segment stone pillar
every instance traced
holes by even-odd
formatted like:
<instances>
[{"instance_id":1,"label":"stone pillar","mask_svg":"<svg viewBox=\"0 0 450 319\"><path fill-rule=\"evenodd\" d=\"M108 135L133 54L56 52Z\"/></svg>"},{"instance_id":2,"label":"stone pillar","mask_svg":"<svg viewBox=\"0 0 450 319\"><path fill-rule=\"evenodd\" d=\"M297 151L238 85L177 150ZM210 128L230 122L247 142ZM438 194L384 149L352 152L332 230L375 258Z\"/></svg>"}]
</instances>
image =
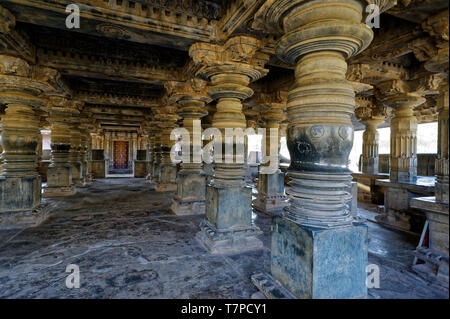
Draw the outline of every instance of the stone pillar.
<instances>
[{"instance_id":1,"label":"stone pillar","mask_svg":"<svg viewBox=\"0 0 450 319\"><path fill-rule=\"evenodd\" d=\"M212 126L222 132L222 153L214 146L214 173L211 183L207 186L206 195L206 217L200 225L201 229L197 236L200 242L212 253L235 253L262 248L262 242L256 237L262 232L252 223L251 188L246 186L244 179L245 168L242 154L236 154L236 150L243 149L243 145L236 142L230 145L235 154L226 154L225 135L225 129L246 129L246 120L242 110L242 100L251 97L254 91L248 87L249 83L258 79L268 72L263 67L269 57L256 51L260 45L259 41L251 37L243 36L237 36L230 39L222 46L199 43L192 45L189 52L195 63L202 65L197 75L211 82L212 86L206 91L213 99L217 100L217 110L213 118Z\"/></svg>"},{"instance_id":2,"label":"stone pillar","mask_svg":"<svg viewBox=\"0 0 450 319\"><path fill-rule=\"evenodd\" d=\"M377 85L377 89L393 93L382 100L385 104L393 108L394 112L394 116L391 120L390 125L391 130L390 153L390 178L392 181L407 182L413 182L417 177L417 120L414 114L414 108L422 104L426 101L424 97L418 94L410 93L404 81L387 81ZM392 89L394 87L403 87L401 93Z\"/></svg>"},{"instance_id":3,"label":"stone pillar","mask_svg":"<svg viewBox=\"0 0 450 319\"><path fill-rule=\"evenodd\" d=\"M47 110L49 114L48 122L51 124L51 163L48 168L47 185L44 189L43 197L50 197L69 196L74 194L76 190L72 180L71 148L72 124L72 116L78 112L66 97L58 96L48 96L49 104Z\"/></svg>"},{"instance_id":4,"label":"stone pillar","mask_svg":"<svg viewBox=\"0 0 450 319\"><path fill-rule=\"evenodd\" d=\"M156 188L156 184L159 183L160 177L161 152L161 137L162 133L160 127L156 126L156 122L154 122L154 128L153 133L154 139L153 150L152 175L150 181L150 183L154 184Z\"/></svg>"},{"instance_id":5,"label":"stone pillar","mask_svg":"<svg viewBox=\"0 0 450 319\"><path fill-rule=\"evenodd\" d=\"M1 129L0 144L2 149L1 158L0 191L0 228L11 228L36 225L42 219L42 215L35 211L41 203L41 179L37 169L37 159L36 148L38 143L39 127L39 120L35 113L35 109L43 104L43 100L38 97L43 90L41 84L33 80L31 76L31 68L26 61L18 58L0 54L0 103L6 107L5 112L1 117Z\"/></svg>"},{"instance_id":6,"label":"stone pillar","mask_svg":"<svg viewBox=\"0 0 450 319\"><path fill-rule=\"evenodd\" d=\"M275 94L261 96L261 101L258 101L263 105L262 115L265 125L265 139L261 142L266 144L262 148L262 159L266 158L271 161L266 163L261 163L258 178L258 193L257 197L253 202L253 207L259 211L263 212L270 215L277 214L283 211L287 204L284 188L284 184L285 174L279 170L280 130L280 124L285 118L284 111L286 104ZM272 136L272 130L276 130L277 134L276 140L278 144L277 149L276 157L271 157L270 151ZM275 170L269 174L264 171L273 166Z\"/></svg>"},{"instance_id":7,"label":"stone pillar","mask_svg":"<svg viewBox=\"0 0 450 319\"><path fill-rule=\"evenodd\" d=\"M448 81L449 59L449 41L448 26L449 22L448 18L449 12L447 9L434 16L428 18L422 25L425 31L429 32L435 39L438 47L437 54L427 61L424 66L428 71L436 73L446 80L440 87L440 95L437 100L437 108L439 113L438 120L438 151L435 168L436 176L435 193L435 197L429 197L413 198L411 201L411 207L425 211L427 219L429 223L429 247L418 247L414 253L416 257L426 262L425 263L413 265L413 270L430 279L435 280L444 287L448 287L449 283L449 165L448 167L449 153L448 136L449 132L449 92Z\"/></svg>"},{"instance_id":8,"label":"stone pillar","mask_svg":"<svg viewBox=\"0 0 450 319\"><path fill-rule=\"evenodd\" d=\"M81 158L81 141L82 143L80 127L81 122L80 117L80 109L83 102L73 101L68 102L73 104L73 111L71 127L70 131L71 137L70 141L71 145L70 152L70 161L72 168L72 182L78 187L85 187L85 182L83 176Z\"/></svg>"},{"instance_id":9,"label":"stone pillar","mask_svg":"<svg viewBox=\"0 0 450 319\"><path fill-rule=\"evenodd\" d=\"M174 191L177 189L176 178L177 169L176 164L172 162L170 154L172 147L175 143L175 140L170 139L172 130L177 126L178 115L176 113L176 106L172 105L166 105L163 109L163 113L158 116L160 121L159 125L162 129L161 136L161 154L159 172L159 181L156 187L156 191Z\"/></svg>"},{"instance_id":10,"label":"stone pillar","mask_svg":"<svg viewBox=\"0 0 450 319\"><path fill-rule=\"evenodd\" d=\"M177 215L205 214L205 208L206 176L203 167L201 155L202 149L202 142L201 118L207 115L205 104L211 101L206 92L206 83L198 78L182 83L171 82L172 88L171 99L176 102L179 108L178 114L183 118L183 126L189 133L189 150L182 148L182 152L189 152L189 161L181 163L181 168L177 175L177 193L172 202L171 210ZM194 121L198 121L198 128L194 130Z\"/></svg>"},{"instance_id":11,"label":"stone pillar","mask_svg":"<svg viewBox=\"0 0 450 319\"><path fill-rule=\"evenodd\" d=\"M82 176L85 183L89 183L91 181L92 177L90 173L88 168L89 164L88 164L91 156L90 155L92 149L91 140L91 135L89 132L91 127L91 123L90 119L92 114L84 110L80 115L81 125L80 124L81 144L80 155L82 167Z\"/></svg>"},{"instance_id":12,"label":"stone pillar","mask_svg":"<svg viewBox=\"0 0 450 319\"><path fill-rule=\"evenodd\" d=\"M437 107L439 112L438 119L438 152L435 167L436 178L435 193L437 201L448 205L449 201L449 89L447 82L439 98Z\"/></svg>"},{"instance_id":13,"label":"stone pillar","mask_svg":"<svg viewBox=\"0 0 450 319\"><path fill-rule=\"evenodd\" d=\"M290 1L276 0L265 2L256 15L254 27L262 22L266 28L283 34L276 47L277 55L284 61L295 65L295 82L287 98L287 143L291 158L291 163L288 174L291 180L286 190L289 200L289 205L282 216L275 216L273 220L271 270L272 276L298 298L356 298L366 296L367 236L367 225L353 222L349 206L351 199L351 173L348 167L348 159L353 143L353 128L351 119L355 106L355 95L352 85L346 79L347 59L367 48L373 37L373 31L362 22L366 1L348 0ZM271 292L264 289L264 276L255 275L252 279L262 291L271 296Z\"/></svg>"},{"instance_id":14,"label":"stone pillar","mask_svg":"<svg viewBox=\"0 0 450 319\"><path fill-rule=\"evenodd\" d=\"M366 126L365 130L363 134L362 168L362 173L369 174L378 174L379 158L378 148L379 146L379 135L377 130L377 126L383 123L389 115L387 108L381 105L374 106L374 100L367 98L357 98L357 104L358 106L355 111L356 118Z\"/></svg>"},{"instance_id":15,"label":"stone pillar","mask_svg":"<svg viewBox=\"0 0 450 319\"><path fill-rule=\"evenodd\" d=\"M390 180L400 182L414 182L417 177L417 139L416 135L418 122L414 114L414 109L425 102L425 95L438 93L438 86L442 79L434 75L428 75L411 81L395 80L385 81L377 84L375 92L378 100L382 101L386 105L393 108L394 112L394 116L391 120L390 171Z\"/></svg>"},{"instance_id":16,"label":"stone pillar","mask_svg":"<svg viewBox=\"0 0 450 319\"><path fill-rule=\"evenodd\" d=\"M147 130L149 135L148 144L148 155L149 167L149 171L146 179L149 180L153 179L152 178L153 172L153 165L155 157L155 136L151 128L150 128Z\"/></svg>"}]
</instances>

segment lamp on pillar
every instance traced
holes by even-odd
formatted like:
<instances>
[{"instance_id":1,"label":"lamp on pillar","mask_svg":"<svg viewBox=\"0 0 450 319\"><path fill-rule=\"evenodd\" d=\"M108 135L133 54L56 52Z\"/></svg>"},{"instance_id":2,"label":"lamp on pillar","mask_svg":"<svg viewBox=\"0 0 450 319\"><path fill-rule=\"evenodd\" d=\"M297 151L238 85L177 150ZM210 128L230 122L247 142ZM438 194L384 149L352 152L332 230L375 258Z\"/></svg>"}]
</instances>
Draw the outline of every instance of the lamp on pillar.
<instances>
[{"instance_id":1,"label":"lamp on pillar","mask_svg":"<svg viewBox=\"0 0 450 319\"><path fill-rule=\"evenodd\" d=\"M41 179L37 170L37 159L36 148L38 144L39 120L35 113L35 109L45 103L39 96L44 89L44 85L32 78L31 68L27 62L19 58L4 55L0 55L0 104L6 108L1 118L1 135L0 142L2 150L1 156L0 193L0 228L18 227L18 225L35 225L43 219L43 214L39 214L35 211L41 203Z\"/></svg>"},{"instance_id":2,"label":"lamp on pillar","mask_svg":"<svg viewBox=\"0 0 450 319\"><path fill-rule=\"evenodd\" d=\"M355 95L353 87L346 79L347 59L366 49L373 37L373 31L362 22L364 7L373 1L342 0L328 1L322 0L304 1L270 0L265 2L256 14L253 27L257 28L262 26L272 32L283 35L276 46L276 53L283 61L295 65L295 83L287 97L287 115L288 119L287 142L292 162L287 175L292 178L286 191L290 203L282 216L273 217L271 271L272 277L266 274L257 274L252 277L255 284L269 297L275 297L276 292L282 293L283 289L274 290L266 289L268 283L288 289L292 296L300 298L353 298L366 296L367 225L353 222L349 207L351 196L351 176L348 167L348 159L353 143L353 127L350 119L355 107ZM394 5L395 1L376 1L382 11Z\"/></svg>"},{"instance_id":3,"label":"lamp on pillar","mask_svg":"<svg viewBox=\"0 0 450 319\"><path fill-rule=\"evenodd\" d=\"M200 225L201 229L197 236L200 242L212 253L233 253L262 248L262 243L256 236L262 232L252 223L251 188L247 187L244 180L245 168L242 154L234 154L237 149L243 151L243 141L234 141L234 137L230 144L225 145L228 141L214 146L214 174L211 181L206 190L206 217ZM268 71L263 68L268 59L267 55L257 52L260 43L257 39L246 36L238 36L229 39L223 46L201 43L195 43L189 48L189 53L195 63L201 66L197 73L198 77L211 82L211 86L207 92L210 97L217 101L217 110L213 118L212 127L221 131L223 137L226 129L246 129L246 121L242 108L242 100L252 96L253 90L248 87L250 83L266 75ZM233 153L227 154L223 151L232 149ZM220 152L216 147L222 148Z\"/></svg>"},{"instance_id":4,"label":"lamp on pillar","mask_svg":"<svg viewBox=\"0 0 450 319\"><path fill-rule=\"evenodd\" d=\"M206 180L201 157L202 148L201 139L202 141L201 119L208 114L204 106L212 100L206 93L206 82L195 78L182 83L171 82L172 88L172 93L170 99L178 105L178 114L183 118L183 126L189 133L189 150L182 148L182 152L189 152L189 162L181 161L181 169L177 175L177 194L172 202L171 210L177 215L205 214L205 200ZM199 123L198 129L194 128L194 121ZM185 141L181 140L183 146ZM181 138L187 138L186 136Z\"/></svg>"}]
</instances>

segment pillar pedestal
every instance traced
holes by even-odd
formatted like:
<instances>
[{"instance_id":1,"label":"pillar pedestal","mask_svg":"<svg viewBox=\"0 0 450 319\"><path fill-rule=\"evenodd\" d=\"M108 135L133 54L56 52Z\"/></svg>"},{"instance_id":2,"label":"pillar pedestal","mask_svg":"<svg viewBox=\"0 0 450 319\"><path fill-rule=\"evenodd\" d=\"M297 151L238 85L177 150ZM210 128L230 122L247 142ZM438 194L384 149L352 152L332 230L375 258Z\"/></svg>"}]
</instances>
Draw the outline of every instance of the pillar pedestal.
<instances>
[{"instance_id":1,"label":"pillar pedestal","mask_svg":"<svg viewBox=\"0 0 450 319\"><path fill-rule=\"evenodd\" d=\"M429 247L418 247L414 253L415 257L425 262L413 266L413 270L426 278L448 287L449 281L449 208L448 204L437 201L435 197L419 197L411 200L411 207L425 212L429 225Z\"/></svg>"},{"instance_id":2,"label":"pillar pedestal","mask_svg":"<svg viewBox=\"0 0 450 319\"><path fill-rule=\"evenodd\" d=\"M284 194L284 184L285 174L280 171L274 174L263 174L259 173L258 178L258 191L257 198L253 202L253 206L256 210L260 211L269 215L276 215L282 212L288 203Z\"/></svg>"},{"instance_id":3,"label":"pillar pedestal","mask_svg":"<svg viewBox=\"0 0 450 319\"><path fill-rule=\"evenodd\" d=\"M200 225L200 231L196 236L199 242L212 254L233 254L251 250L262 249L263 245L261 241L257 236L263 233L257 227L248 223L252 216L251 203L251 187L244 187L222 188L211 185L206 188L206 218Z\"/></svg>"}]
</instances>

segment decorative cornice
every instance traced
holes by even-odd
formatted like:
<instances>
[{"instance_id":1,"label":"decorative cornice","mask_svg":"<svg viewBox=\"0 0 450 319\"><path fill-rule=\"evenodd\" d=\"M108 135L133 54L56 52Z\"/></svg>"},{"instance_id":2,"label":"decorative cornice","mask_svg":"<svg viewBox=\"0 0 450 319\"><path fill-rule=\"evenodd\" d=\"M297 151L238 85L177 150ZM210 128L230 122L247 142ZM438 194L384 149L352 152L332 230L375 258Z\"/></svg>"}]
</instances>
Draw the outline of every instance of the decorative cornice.
<instances>
[{"instance_id":1,"label":"decorative cornice","mask_svg":"<svg viewBox=\"0 0 450 319\"><path fill-rule=\"evenodd\" d=\"M152 98L136 96L128 96L109 94L105 93L103 94L99 93L95 93L83 91L78 91L74 93L74 98L85 102L91 104L110 105L126 107L135 107L150 108L156 106L160 104L160 98Z\"/></svg>"},{"instance_id":2,"label":"decorative cornice","mask_svg":"<svg viewBox=\"0 0 450 319\"><path fill-rule=\"evenodd\" d=\"M35 61L35 49L27 37L23 35L15 30L15 17L6 9L0 6L0 52L3 48L9 54L13 54L22 58L29 62L34 63Z\"/></svg>"},{"instance_id":3,"label":"decorative cornice","mask_svg":"<svg viewBox=\"0 0 450 319\"><path fill-rule=\"evenodd\" d=\"M131 78L143 81L153 82L156 80L166 81L165 80L180 80L180 69L173 66L165 66L154 63L150 64L136 63L123 59L107 59L93 55L87 55L73 54L69 52L39 49L37 53L38 59L38 64L59 69L71 73L78 74L82 73L99 74L115 79Z\"/></svg>"}]
</instances>

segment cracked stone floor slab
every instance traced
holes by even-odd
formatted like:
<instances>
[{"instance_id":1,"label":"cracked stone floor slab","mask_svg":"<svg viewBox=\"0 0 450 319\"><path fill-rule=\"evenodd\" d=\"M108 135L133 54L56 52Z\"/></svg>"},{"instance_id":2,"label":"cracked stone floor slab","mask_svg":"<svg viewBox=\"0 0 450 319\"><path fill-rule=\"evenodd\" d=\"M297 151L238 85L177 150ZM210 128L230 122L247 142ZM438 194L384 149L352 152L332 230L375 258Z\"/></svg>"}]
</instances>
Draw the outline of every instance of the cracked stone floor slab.
<instances>
[{"instance_id":1,"label":"cracked stone floor slab","mask_svg":"<svg viewBox=\"0 0 450 319\"><path fill-rule=\"evenodd\" d=\"M257 291L250 279L251 274L258 272L269 272L271 218L265 215L254 212L254 221L263 231L261 238L265 246L263 250L227 256L211 256L194 240L202 216L175 216L168 210L173 193L158 193L143 179L117 179L97 180L71 197L45 200L53 202L56 209L50 218L38 227L21 230L0 231L0 298L251 298ZM380 288L369 289L369 298L448 298L448 289L429 283L411 272L412 252L417 244L418 237L384 228L369 221L369 262L380 266ZM68 264L77 264L80 269L80 289L67 289L65 282L68 275L65 270ZM370 214L370 207L360 208L362 216Z\"/></svg>"}]
</instances>

